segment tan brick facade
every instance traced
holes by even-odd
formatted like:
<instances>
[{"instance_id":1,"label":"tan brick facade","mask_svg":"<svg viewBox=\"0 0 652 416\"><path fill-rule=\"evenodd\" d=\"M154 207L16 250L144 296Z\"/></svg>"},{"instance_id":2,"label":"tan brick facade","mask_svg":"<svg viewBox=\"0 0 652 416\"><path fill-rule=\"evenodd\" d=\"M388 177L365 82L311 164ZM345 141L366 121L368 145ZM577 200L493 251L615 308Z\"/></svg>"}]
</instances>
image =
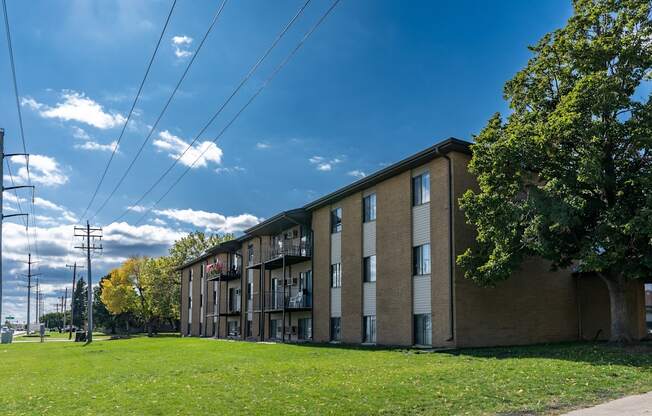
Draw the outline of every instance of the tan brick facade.
<instances>
[{"instance_id":1,"label":"tan brick facade","mask_svg":"<svg viewBox=\"0 0 652 416\"><path fill-rule=\"evenodd\" d=\"M427 292L431 315L433 347L466 347L523 344L588 339L606 339L609 335L609 297L603 282L594 277L573 277L569 271L550 271L548 264L540 259L527 259L513 277L491 288L482 288L464 277L463 272L454 259L474 244L474 230L466 222L458 201L464 192L477 186L474 178L466 169L471 156L466 146L453 140L419 153L356 183L298 209L312 232L312 259L287 267L285 276L296 277L300 271L312 270L312 309L285 313L286 340L296 341L299 318L312 319L313 342L330 342L332 306L331 298L330 273L332 243L330 224L331 208L342 207L341 255L342 273L341 304L341 342L356 344L363 341L363 293L363 283L363 194L373 189L376 194L377 214L374 231L376 260L375 306L376 314L377 344L411 346L414 342L414 312L418 307L423 315L423 293ZM227 336L227 321L239 318L242 337L246 330L248 244L254 245L253 280L254 305L261 305L261 294L270 290L272 273L279 277L278 264L273 272L261 270L262 253L271 247L272 236L284 229L299 229L282 213L255 227L255 232L240 239L243 265L242 279L228 283L229 288L236 285L242 289L241 316L220 318L220 337ZM186 265L181 271L181 331L185 336L188 319L188 295L192 289L192 335L199 335L200 263ZM415 218L429 220L427 234L417 234L430 242L430 280L417 280L413 275L413 234L426 226L413 226ZM642 282L634 282L630 289L631 317L634 328L632 336L639 338L645 335L645 296ZM427 210L412 208L412 176L429 171L430 200ZM270 340L270 319L282 319L282 312L262 313L254 306L251 340ZM208 285L205 295L206 308L212 314L212 284ZM227 301L227 284L223 282L220 291L223 306ZM212 335L212 319L206 318L207 329L203 335ZM192 288L188 287L188 268L194 269ZM259 337L261 320L264 326L264 335Z\"/></svg>"},{"instance_id":2,"label":"tan brick facade","mask_svg":"<svg viewBox=\"0 0 652 416\"><path fill-rule=\"evenodd\" d=\"M313 272L313 337L316 342L327 342L330 338L330 206L315 210L312 215L313 239L313 252L314 250L313 263L314 267Z\"/></svg>"},{"instance_id":3,"label":"tan brick facade","mask_svg":"<svg viewBox=\"0 0 652 416\"><path fill-rule=\"evenodd\" d=\"M377 201L376 240L377 270L376 294L377 310L377 343L385 345L412 345L412 280L411 189L411 175L409 171L395 176L381 183L376 186Z\"/></svg>"},{"instance_id":4,"label":"tan brick facade","mask_svg":"<svg viewBox=\"0 0 652 416\"><path fill-rule=\"evenodd\" d=\"M341 247L342 259L342 293L341 297L342 307L342 341L346 343L362 343L362 193L357 193L341 201L342 215Z\"/></svg>"}]
</instances>

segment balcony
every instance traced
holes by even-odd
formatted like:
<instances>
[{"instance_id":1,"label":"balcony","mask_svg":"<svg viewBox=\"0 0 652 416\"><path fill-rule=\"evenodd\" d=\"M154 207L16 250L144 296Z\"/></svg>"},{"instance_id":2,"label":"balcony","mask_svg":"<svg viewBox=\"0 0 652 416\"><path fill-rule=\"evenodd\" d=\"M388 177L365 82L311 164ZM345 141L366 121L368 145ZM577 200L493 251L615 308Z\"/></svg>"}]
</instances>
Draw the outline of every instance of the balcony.
<instances>
[{"instance_id":1,"label":"balcony","mask_svg":"<svg viewBox=\"0 0 652 416\"><path fill-rule=\"evenodd\" d=\"M304 288L292 296L284 294L282 290L264 292L263 299L265 308L265 312L275 312L282 311L285 307L285 310L295 311L308 310L312 308L312 294ZM260 293L254 293L254 311L260 311Z\"/></svg>"},{"instance_id":2,"label":"balcony","mask_svg":"<svg viewBox=\"0 0 652 416\"><path fill-rule=\"evenodd\" d=\"M229 304L225 311L223 311L219 314L222 316L236 316L241 314L241 307L238 301L238 303L233 302L235 303L233 304Z\"/></svg>"},{"instance_id":3,"label":"balcony","mask_svg":"<svg viewBox=\"0 0 652 416\"><path fill-rule=\"evenodd\" d=\"M304 242L294 243L284 242L280 244L264 247L262 255L263 261L267 269L272 269L282 267L284 258L286 266L310 260L312 253L312 248L310 242Z\"/></svg>"},{"instance_id":4,"label":"balcony","mask_svg":"<svg viewBox=\"0 0 652 416\"><path fill-rule=\"evenodd\" d=\"M242 274L241 272L241 268L237 267L233 267L229 268L222 266L222 263L208 264L206 270L208 277L208 281L230 281L240 279Z\"/></svg>"}]
</instances>

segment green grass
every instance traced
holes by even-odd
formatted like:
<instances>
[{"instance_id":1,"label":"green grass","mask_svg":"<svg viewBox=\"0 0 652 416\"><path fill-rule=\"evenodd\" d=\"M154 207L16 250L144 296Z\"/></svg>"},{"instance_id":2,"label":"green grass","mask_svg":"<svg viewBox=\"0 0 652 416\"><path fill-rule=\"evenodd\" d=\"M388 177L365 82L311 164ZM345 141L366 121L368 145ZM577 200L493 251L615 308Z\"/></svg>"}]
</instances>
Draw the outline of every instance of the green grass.
<instances>
[{"instance_id":1,"label":"green grass","mask_svg":"<svg viewBox=\"0 0 652 416\"><path fill-rule=\"evenodd\" d=\"M456 353L420 353L404 350L378 350L218 341L207 339L164 337L151 339L140 337L134 339L96 342L88 346L65 342L0 345L0 414L68 415L73 414L113 415L292 414L435 414L490 414L559 413L563 409L605 401L622 395L652 390L652 349L650 345L624 350L602 344L568 344L512 348L466 350Z\"/></svg>"},{"instance_id":2,"label":"green grass","mask_svg":"<svg viewBox=\"0 0 652 416\"><path fill-rule=\"evenodd\" d=\"M58 331L46 331L45 336L45 340L52 339L68 339L70 333L66 332L59 333ZM29 335L24 335L16 336L14 340L29 340L31 341L40 339L40 335L37 333L33 333ZM93 338L100 338L105 339L110 337L103 333L97 332L93 332ZM75 336L75 333L72 334L72 340Z\"/></svg>"}]
</instances>

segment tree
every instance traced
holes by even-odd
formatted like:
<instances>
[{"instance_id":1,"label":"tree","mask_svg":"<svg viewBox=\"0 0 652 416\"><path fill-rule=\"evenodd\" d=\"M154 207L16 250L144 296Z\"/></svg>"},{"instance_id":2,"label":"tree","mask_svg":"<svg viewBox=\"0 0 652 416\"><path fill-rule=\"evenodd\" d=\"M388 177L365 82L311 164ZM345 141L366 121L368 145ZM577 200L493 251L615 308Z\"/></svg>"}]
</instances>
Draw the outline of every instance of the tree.
<instances>
[{"instance_id":1,"label":"tree","mask_svg":"<svg viewBox=\"0 0 652 416\"><path fill-rule=\"evenodd\" d=\"M77 282L74 291L73 295L72 300L74 311L73 325L79 328L83 327L87 317L86 309L88 297L86 285L82 277Z\"/></svg>"},{"instance_id":2,"label":"tree","mask_svg":"<svg viewBox=\"0 0 652 416\"><path fill-rule=\"evenodd\" d=\"M652 271L652 108L649 95L642 86L649 81L652 62L652 37L651 8L649 0L575 0L573 14L565 27L545 36L531 49L533 56L526 65L504 88L512 112L506 121L496 114L476 139L469 168L478 178L479 191L467 191L460 202L468 220L477 230L477 245L457 258L466 276L483 285L491 285L508 278L526 256L540 256L550 261L553 268L575 267L578 271L598 274L605 282L611 296L611 341L629 341L626 291L632 280L649 276Z\"/></svg>"},{"instance_id":3,"label":"tree","mask_svg":"<svg viewBox=\"0 0 652 416\"><path fill-rule=\"evenodd\" d=\"M172 265L172 261L170 257L165 256L158 258L152 258L148 259L143 270L142 282L144 284L146 297L153 316L158 320L170 323L174 325L179 318L179 310L180 286L177 275Z\"/></svg>"},{"instance_id":4,"label":"tree","mask_svg":"<svg viewBox=\"0 0 652 416\"><path fill-rule=\"evenodd\" d=\"M111 334L115 334L118 323L118 318L109 312L101 299L103 288L103 281L111 276L108 275L101 278L99 284L93 290L93 317L95 326L109 330Z\"/></svg>"},{"instance_id":5,"label":"tree","mask_svg":"<svg viewBox=\"0 0 652 416\"><path fill-rule=\"evenodd\" d=\"M204 232L196 231L174 242L173 246L170 248L169 253L173 267L177 267L190 260L203 254L208 249L223 242L234 238L232 234L226 234L222 235L212 234L207 236Z\"/></svg>"}]
</instances>

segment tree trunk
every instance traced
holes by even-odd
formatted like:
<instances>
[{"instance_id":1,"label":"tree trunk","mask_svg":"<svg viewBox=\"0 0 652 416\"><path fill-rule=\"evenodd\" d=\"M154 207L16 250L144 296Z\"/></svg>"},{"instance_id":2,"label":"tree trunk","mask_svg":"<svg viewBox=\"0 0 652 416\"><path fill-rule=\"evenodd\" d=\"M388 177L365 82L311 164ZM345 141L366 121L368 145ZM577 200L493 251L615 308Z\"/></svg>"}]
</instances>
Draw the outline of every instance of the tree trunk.
<instances>
[{"instance_id":1,"label":"tree trunk","mask_svg":"<svg viewBox=\"0 0 652 416\"><path fill-rule=\"evenodd\" d=\"M623 343L629 343L632 341L629 330L630 324L628 317L628 306L627 293L628 281L622 274L616 275L606 275L602 274L601 276L606 284L609 292L610 302L611 331L610 338L610 342Z\"/></svg>"}]
</instances>

